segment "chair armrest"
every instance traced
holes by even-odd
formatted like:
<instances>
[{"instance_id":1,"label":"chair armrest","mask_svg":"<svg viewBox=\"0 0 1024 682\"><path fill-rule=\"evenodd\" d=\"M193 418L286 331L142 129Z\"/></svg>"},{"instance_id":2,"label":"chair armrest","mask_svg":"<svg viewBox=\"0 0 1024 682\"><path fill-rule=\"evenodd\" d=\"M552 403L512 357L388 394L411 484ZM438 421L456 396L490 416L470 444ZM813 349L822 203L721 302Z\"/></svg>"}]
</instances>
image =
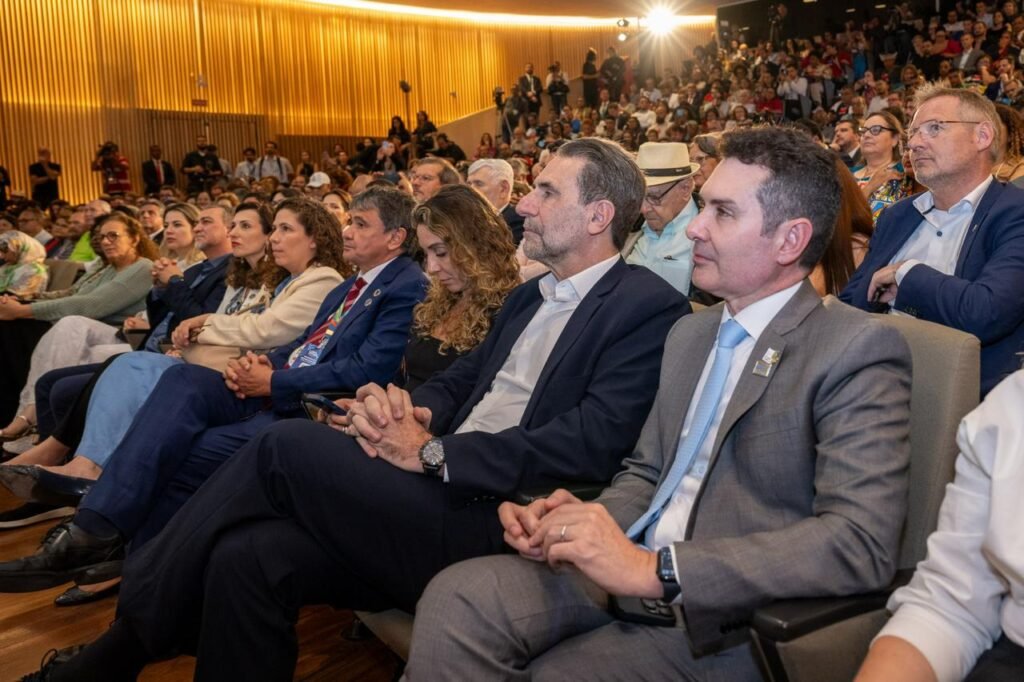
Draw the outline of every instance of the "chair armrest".
<instances>
[{"instance_id":1,"label":"chair armrest","mask_svg":"<svg viewBox=\"0 0 1024 682\"><path fill-rule=\"evenodd\" d=\"M881 591L845 597L795 599L778 601L756 610L751 621L751 627L760 638L777 642L788 642L817 630L853 617L883 608L892 592L908 582L913 573L911 569L898 571L891 585Z\"/></svg>"},{"instance_id":2,"label":"chair armrest","mask_svg":"<svg viewBox=\"0 0 1024 682\"><path fill-rule=\"evenodd\" d=\"M566 482L561 484L555 483L549 486L522 490L516 492L513 499L516 504L527 505L538 499L546 497L558 489L564 488L581 500L586 501L595 499L608 485L607 483L593 482Z\"/></svg>"}]
</instances>

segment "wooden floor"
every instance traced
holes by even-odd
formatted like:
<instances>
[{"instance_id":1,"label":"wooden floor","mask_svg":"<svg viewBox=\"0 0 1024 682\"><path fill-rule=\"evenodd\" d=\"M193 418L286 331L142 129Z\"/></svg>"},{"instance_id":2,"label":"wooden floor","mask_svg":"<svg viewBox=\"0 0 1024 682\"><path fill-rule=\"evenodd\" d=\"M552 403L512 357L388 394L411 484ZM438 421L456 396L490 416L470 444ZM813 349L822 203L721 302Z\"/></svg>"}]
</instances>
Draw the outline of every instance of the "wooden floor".
<instances>
[{"instance_id":1,"label":"wooden floor","mask_svg":"<svg viewBox=\"0 0 1024 682\"><path fill-rule=\"evenodd\" d=\"M53 606L53 599L68 586L64 586L43 592L20 594L0 594L0 682L7 682L38 669L40 659L49 650L87 642L101 634L113 619L115 599L111 598L83 606L60 608ZM394 660L388 649L375 639L358 642L349 642L341 636L351 627L352 612L335 610L325 607L303 609L299 624L300 652L295 679L317 682L356 680L363 682L388 682L394 671ZM0 530L0 562L33 553L52 522L15 530ZM195 660L187 656L148 667L139 680L169 682L192 680ZM0 486L0 510L6 510L18 503Z\"/></svg>"}]
</instances>

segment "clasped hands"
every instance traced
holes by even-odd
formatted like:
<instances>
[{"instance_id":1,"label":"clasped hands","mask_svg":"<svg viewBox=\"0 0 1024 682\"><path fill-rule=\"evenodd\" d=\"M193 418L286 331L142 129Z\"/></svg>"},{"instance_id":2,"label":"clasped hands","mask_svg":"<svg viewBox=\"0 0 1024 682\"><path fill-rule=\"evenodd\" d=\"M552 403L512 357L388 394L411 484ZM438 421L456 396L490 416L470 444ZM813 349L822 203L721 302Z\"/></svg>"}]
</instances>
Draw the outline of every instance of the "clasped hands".
<instances>
[{"instance_id":1,"label":"clasped hands","mask_svg":"<svg viewBox=\"0 0 1024 682\"><path fill-rule=\"evenodd\" d=\"M401 469L412 472L424 473L419 457L420 448L433 436L428 429L432 415L428 408L413 406L408 392L390 383L387 388L371 383L362 387L357 391L355 399L337 401L347 412L345 416L331 415L327 421L328 425L353 437L367 455L371 457L378 457Z\"/></svg>"},{"instance_id":2,"label":"clasped hands","mask_svg":"<svg viewBox=\"0 0 1024 682\"><path fill-rule=\"evenodd\" d=\"M151 274L155 284L165 287L173 276L183 276L183 272L175 260L166 257L157 259L153 264Z\"/></svg>"},{"instance_id":3,"label":"clasped hands","mask_svg":"<svg viewBox=\"0 0 1024 682\"><path fill-rule=\"evenodd\" d=\"M664 592L656 573L657 554L631 542L603 505L583 502L564 489L559 489L549 496L526 505L505 502L499 508L499 517L503 527L505 541L523 557L530 560L546 562L555 569L564 564L571 564L609 594L647 598L659 598Z\"/></svg>"},{"instance_id":4,"label":"clasped hands","mask_svg":"<svg viewBox=\"0 0 1024 682\"><path fill-rule=\"evenodd\" d=\"M223 375L226 387L240 399L255 397L263 397L271 395L271 380L274 369L266 355L258 355L249 350L245 355L229 361Z\"/></svg>"}]
</instances>

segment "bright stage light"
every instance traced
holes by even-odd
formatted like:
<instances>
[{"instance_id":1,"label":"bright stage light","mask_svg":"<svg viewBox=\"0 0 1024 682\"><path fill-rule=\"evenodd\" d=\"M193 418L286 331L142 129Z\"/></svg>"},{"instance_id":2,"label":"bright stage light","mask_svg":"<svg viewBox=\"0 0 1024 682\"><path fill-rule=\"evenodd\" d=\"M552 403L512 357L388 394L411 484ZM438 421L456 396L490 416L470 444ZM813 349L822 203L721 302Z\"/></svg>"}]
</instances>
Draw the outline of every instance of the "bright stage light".
<instances>
[{"instance_id":1,"label":"bright stage light","mask_svg":"<svg viewBox=\"0 0 1024 682\"><path fill-rule=\"evenodd\" d=\"M673 10L663 6L659 6L651 9L646 18L646 28L655 35L665 35L671 32L677 23L677 18Z\"/></svg>"}]
</instances>

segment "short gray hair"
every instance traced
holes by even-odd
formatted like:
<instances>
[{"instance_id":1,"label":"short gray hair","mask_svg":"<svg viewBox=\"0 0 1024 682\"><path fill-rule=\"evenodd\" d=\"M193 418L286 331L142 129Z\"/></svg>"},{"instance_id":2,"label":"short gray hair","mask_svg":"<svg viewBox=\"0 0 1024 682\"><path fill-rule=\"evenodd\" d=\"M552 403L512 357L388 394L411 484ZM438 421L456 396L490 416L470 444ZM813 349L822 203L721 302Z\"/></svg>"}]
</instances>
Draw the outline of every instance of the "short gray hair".
<instances>
[{"instance_id":1,"label":"short gray hair","mask_svg":"<svg viewBox=\"0 0 1024 682\"><path fill-rule=\"evenodd\" d=\"M598 138L582 138L565 143L553 153L557 156L582 159L585 163L577 178L577 185L581 206L600 200L609 200L614 207L615 213L610 225L614 246L621 250L625 243L626 237L638 218L646 189L644 176L631 155L617 143Z\"/></svg>"},{"instance_id":2,"label":"short gray hair","mask_svg":"<svg viewBox=\"0 0 1024 682\"><path fill-rule=\"evenodd\" d=\"M968 111L970 115L990 124L993 130L993 141L989 151L993 163L997 162L1002 155L1004 143L1003 136L1003 125L993 102L984 96L971 90L947 88L934 84L927 84L917 89L914 101L915 110L920 108L926 102L941 97L949 97L957 99L960 112ZM964 114L960 114L964 118L968 118Z\"/></svg>"},{"instance_id":3,"label":"short gray hair","mask_svg":"<svg viewBox=\"0 0 1024 682\"><path fill-rule=\"evenodd\" d=\"M511 188L514 181L514 171L511 165L506 161L502 159L479 159L471 164L468 170L468 174L471 175L478 170L485 169L489 171L500 180L506 180Z\"/></svg>"}]
</instances>

